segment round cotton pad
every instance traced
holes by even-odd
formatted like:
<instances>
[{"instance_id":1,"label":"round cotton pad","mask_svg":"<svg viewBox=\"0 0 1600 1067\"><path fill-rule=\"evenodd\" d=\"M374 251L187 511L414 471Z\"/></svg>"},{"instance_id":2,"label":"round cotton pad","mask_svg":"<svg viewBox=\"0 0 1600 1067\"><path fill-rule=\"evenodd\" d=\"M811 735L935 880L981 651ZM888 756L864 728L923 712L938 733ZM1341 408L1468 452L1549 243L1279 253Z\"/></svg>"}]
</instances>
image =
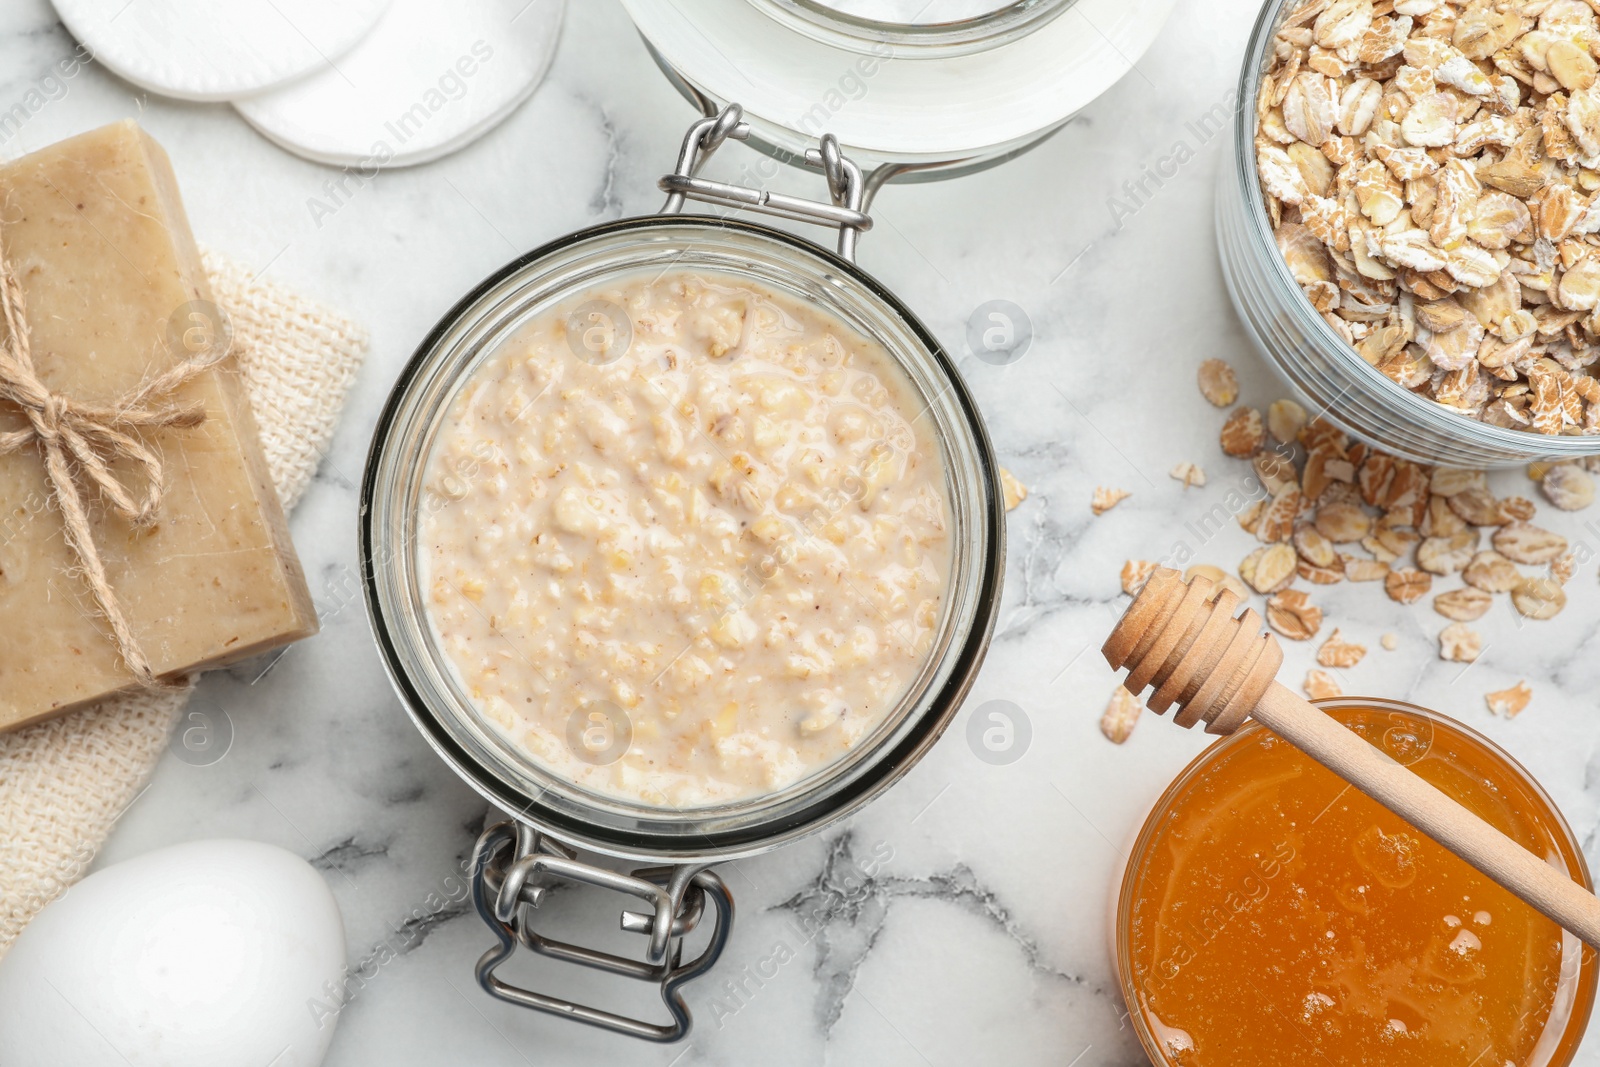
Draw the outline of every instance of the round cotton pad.
<instances>
[{"instance_id":1,"label":"round cotton pad","mask_svg":"<svg viewBox=\"0 0 1600 1067\"><path fill-rule=\"evenodd\" d=\"M194 0L54 0L56 10L68 30L108 69L136 85L161 95L197 101L230 100L276 87L320 69L326 69L373 29L389 0Z\"/></svg>"},{"instance_id":2,"label":"round cotton pad","mask_svg":"<svg viewBox=\"0 0 1600 1067\"><path fill-rule=\"evenodd\" d=\"M533 91L547 69L560 29L564 0L461 0L442 6L434 0L395 0L376 29L332 69L271 92L234 102L238 111L267 138L306 158L339 166L401 166L427 162L463 147L499 123Z\"/></svg>"}]
</instances>

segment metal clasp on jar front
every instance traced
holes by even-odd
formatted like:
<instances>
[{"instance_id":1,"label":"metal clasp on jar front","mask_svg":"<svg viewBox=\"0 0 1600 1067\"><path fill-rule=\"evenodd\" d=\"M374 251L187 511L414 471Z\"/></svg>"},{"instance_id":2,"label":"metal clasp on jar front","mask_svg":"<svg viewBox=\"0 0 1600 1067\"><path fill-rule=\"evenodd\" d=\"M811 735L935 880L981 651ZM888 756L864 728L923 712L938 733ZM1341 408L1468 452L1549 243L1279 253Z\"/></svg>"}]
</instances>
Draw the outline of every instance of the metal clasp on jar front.
<instances>
[{"instance_id":1,"label":"metal clasp on jar front","mask_svg":"<svg viewBox=\"0 0 1600 1067\"><path fill-rule=\"evenodd\" d=\"M485 830L477 843L473 865L473 900L481 919L497 933L500 944L480 957L475 977L486 992L511 1003L648 1040L670 1042L684 1038L693 1023L679 988L711 967L720 955L731 931L734 904L721 878L703 866L689 865L640 868L626 874L580 862L573 851L529 826L501 821ZM520 946L544 956L655 984L673 1021L666 1024L650 1023L509 984L494 973ZM650 905L650 911L622 911L622 930L649 936L643 960L631 959L547 937L534 929L536 911L551 886L562 881L590 885L638 897ZM717 915L707 946L687 964L682 961L684 938L698 928L709 901Z\"/></svg>"}]
</instances>

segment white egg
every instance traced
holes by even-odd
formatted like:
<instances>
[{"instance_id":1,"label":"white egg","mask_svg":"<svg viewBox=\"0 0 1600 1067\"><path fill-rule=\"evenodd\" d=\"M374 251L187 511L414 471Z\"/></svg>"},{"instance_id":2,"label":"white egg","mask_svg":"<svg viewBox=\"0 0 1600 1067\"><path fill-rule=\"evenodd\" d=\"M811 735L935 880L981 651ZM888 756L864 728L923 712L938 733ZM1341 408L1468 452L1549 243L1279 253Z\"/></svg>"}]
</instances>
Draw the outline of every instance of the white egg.
<instances>
[{"instance_id":1,"label":"white egg","mask_svg":"<svg viewBox=\"0 0 1600 1067\"><path fill-rule=\"evenodd\" d=\"M160 849L95 872L39 913L0 962L0 1064L131 1067L314 1067L323 1059L337 1019L326 1012L329 992L342 982L345 966L344 935L338 907L321 875L301 858L274 846L243 840L205 840Z\"/></svg>"}]
</instances>

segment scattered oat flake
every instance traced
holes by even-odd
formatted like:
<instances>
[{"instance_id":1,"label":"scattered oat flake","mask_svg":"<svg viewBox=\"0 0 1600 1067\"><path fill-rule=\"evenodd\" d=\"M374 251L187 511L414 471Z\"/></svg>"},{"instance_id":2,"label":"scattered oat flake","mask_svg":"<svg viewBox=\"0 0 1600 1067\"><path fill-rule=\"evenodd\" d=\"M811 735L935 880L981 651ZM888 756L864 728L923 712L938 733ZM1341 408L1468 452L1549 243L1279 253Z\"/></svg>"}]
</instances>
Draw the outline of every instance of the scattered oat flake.
<instances>
[{"instance_id":1,"label":"scattered oat flake","mask_svg":"<svg viewBox=\"0 0 1600 1067\"><path fill-rule=\"evenodd\" d=\"M1532 690L1525 681L1520 681L1515 685L1503 690L1489 692L1485 694L1485 701L1491 713L1510 719L1514 718L1527 708L1532 696Z\"/></svg>"},{"instance_id":2,"label":"scattered oat flake","mask_svg":"<svg viewBox=\"0 0 1600 1067\"><path fill-rule=\"evenodd\" d=\"M1247 533L1258 534L1261 528L1261 520L1267 508L1267 500L1257 500L1248 504L1235 515L1236 523ZM1267 540L1276 539L1267 536Z\"/></svg>"},{"instance_id":3,"label":"scattered oat flake","mask_svg":"<svg viewBox=\"0 0 1600 1067\"><path fill-rule=\"evenodd\" d=\"M1454 621L1463 622L1474 621L1487 613L1493 602L1491 593L1469 586L1440 593L1434 600L1433 605L1436 612Z\"/></svg>"},{"instance_id":4,"label":"scattered oat flake","mask_svg":"<svg viewBox=\"0 0 1600 1067\"><path fill-rule=\"evenodd\" d=\"M1477 530L1468 528L1447 536L1434 536L1423 539L1416 548L1416 564L1424 570L1440 576L1464 570L1475 556L1480 537ZM1495 535L1496 548L1501 548L1499 535Z\"/></svg>"},{"instance_id":5,"label":"scattered oat flake","mask_svg":"<svg viewBox=\"0 0 1600 1067\"><path fill-rule=\"evenodd\" d=\"M1172 468L1170 472L1171 477L1183 483L1185 487L1200 487L1206 485L1206 475L1203 469L1196 464L1189 462L1181 462Z\"/></svg>"},{"instance_id":6,"label":"scattered oat flake","mask_svg":"<svg viewBox=\"0 0 1600 1067\"><path fill-rule=\"evenodd\" d=\"M1297 487L1290 485L1282 488L1270 500L1258 502L1261 506L1257 522L1251 530L1260 541L1267 543L1290 540L1295 534L1295 520L1300 508L1301 496ZM1327 560L1307 557L1319 565L1327 566L1332 564ZM1302 546L1296 541L1296 548L1304 553Z\"/></svg>"},{"instance_id":7,"label":"scattered oat flake","mask_svg":"<svg viewBox=\"0 0 1600 1067\"><path fill-rule=\"evenodd\" d=\"M1297 574L1297 556L1293 548L1283 542L1256 549L1240 563L1239 574L1246 584L1261 594L1271 594L1289 585Z\"/></svg>"},{"instance_id":8,"label":"scattered oat flake","mask_svg":"<svg viewBox=\"0 0 1600 1067\"><path fill-rule=\"evenodd\" d=\"M1560 584L1565 585L1575 575L1577 563L1573 552L1568 552L1549 563L1550 578Z\"/></svg>"},{"instance_id":9,"label":"scattered oat flake","mask_svg":"<svg viewBox=\"0 0 1600 1067\"><path fill-rule=\"evenodd\" d=\"M1272 627L1286 638L1299 641L1308 640L1319 631L1323 617L1322 609L1311 603L1305 591L1293 589L1285 589L1273 595L1268 601L1266 607L1267 620Z\"/></svg>"},{"instance_id":10,"label":"scattered oat flake","mask_svg":"<svg viewBox=\"0 0 1600 1067\"><path fill-rule=\"evenodd\" d=\"M1028 497L1028 488L1007 469L1002 466L1000 474L1005 510L1008 512L1013 510Z\"/></svg>"},{"instance_id":11,"label":"scattered oat flake","mask_svg":"<svg viewBox=\"0 0 1600 1067\"><path fill-rule=\"evenodd\" d=\"M1407 605L1417 602L1430 591L1432 583L1432 575L1412 568L1392 569L1384 580L1386 592L1396 602Z\"/></svg>"},{"instance_id":12,"label":"scattered oat flake","mask_svg":"<svg viewBox=\"0 0 1600 1067\"><path fill-rule=\"evenodd\" d=\"M1387 651L1394 651L1398 646L1399 641L1398 635L1392 632L1384 633L1380 638L1380 644L1383 649Z\"/></svg>"},{"instance_id":13,"label":"scattered oat flake","mask_svg":"<svg viewBox=\"0 0 1600 1067\"><path fill-rule=\"evenodd\" d=\"M1469 663L1475 661L1482 652L1483 644L1481 636L1464 623L1456 622L1444 628L1439 635L1440 653L1441 658L1450 661Z\"/></svg>"},{"instance_id":14,"label":"scattered oat flake","mask_svg":"<svg viewBox=\"0 0 1600 1067\"><path fill-rule=\"evenodd\" d=\"M1131 596L1136 596L1141 590L1159 566L1156 562L1143 560L1130 560L1125 562L1121 572L1121 582L1124 592Z\"/></svg>"},{"instance_id":15,"label":"scattered oat flake","mask_svg":"<svg viewBox=\"0 0 1600 1067\"><path fill-rule=\"evenodd\" d=\"M1360 541L1370 533L1372 528L1372 519L1358 502L1343 502L1325 505L1318 510L1314 523L1315 529L1333 544L1348 544Z\"/></svg>"},{"instance_id":16,"label":"scattered oat flake","mask_svg":"<svg viewBox=\"0 0 1600 1067\"><path fill-rule=\"evenodd\" d=\"M1307 562L1319 568L1332 568L1341 564L1339 554L1332 543L1311 525L1301 525L1293 531L1292 542L1300 556Z\"/></svg>"},{"instance_id":17,"label":"scattered oat flake","mask_svg":"<svg viewBox=\"0 0 1600 1067\"><path fill-rule=\"evenodd\" d=\"M1551 466L1540 481L1541 491L1553 505L1562 510L1572 511L1585 509L1594 503L1595 495L1595 484L1593 478L1575 463L1565 463Z\"/></svg>"},{"instance_id":18,"label":"scattered oat flake","mask_svg":"<svg viewBox=\"0 0 1600 1067\"><path fill-rule=\"evenodd\" d=\"M1122 500L1130 496L1132 492L1118 488L1097 487L1094 491L1091 503L1092 512L1097 516L1102 515L1114 507Z\"/></svg>"},{"instance_id":19,"label":"scattered oat flake","mask_svg":"<svg viewBox=\"0 0 1600 1067\"><path fill-rule=\"evenodd\" d=\"M1447 506L1460 518L1472 526L1498 526L1508 521L1510 516L1506 515L1501 501L1494 497L1492 493L1483 488L1471 488L1446 498Z\"/></svg>"},{"instance_id":20,"label":"scattered oat flake","mask_svg":"<svg viewBox=\"0 0 1600 1067\"><path fill-rule=\"evenodd\" d=\"M1562 536L1524 522L1514 522L1503 527L1493 535L1494 548L1504 556L1517 563L1530 564L1548 563L1566 552L1568 548L1567 540Z\"/></svg>"},{"instance_id":21,"label":"scattered oat flake","mask_svg":"<svg viewBox=\"0 0 1600 1067\"><path fill-rule=\"evenodd\" d=\"M1309 698L1313 700L1333 699L1343 695L1343 691L1330 675L1319 669L1310 669L1307 674L1303 688Z\"/></svg>"},{"instance_id":22,"label":"scattered oat flake","mask_svg":"<svg viewBox=\"0 0 1600 1067\"><path fill-rule=\"evenodd\" d=\"M1113 742L1120 745L1128 740L1143 710L1141 701L1120 684L1113 691L1100 721L1100 728L1103 735Z\"/></svg>"},{"instance_id":23,"label":"scattered oat flake","mask_svg":"<svg viewBox=\"0 0 1600 1067\"><path fill-rule=\"evenodd\" d=\"M1503 593L1512 591L1522 581L1522 575L1511 561L1495 550L1485 550L1476 554L1463 572L1463 579L1469 585L1489 593Z\"/></svg>"},{"instance_id":24,"label":"scattered oat flake","mask_svg":"<svg viewBox=\"0 0 1600 1067\"><path fill-rule=\"evenodd\" d=\"M1523 617L1535 620L1545 620L1553 618L1563 610L1567 602L1567 595L1558 581L1547 577L1531 577L1525 579L1511 594L1513 606Z\"/></svg>"},{"instance_id":25,"label":"scattered oat flake","mask_svg":"<svg viewBox=\"0 0 1600 1067\"><path fill-rule=\"evenodd\" d=\"M1519 496L1509 496L1498 501L1501 522L1530 522L1536 513L1536 505L1529 499Z\"/></svg>"},{"instance_id":26,"label":"scattered oat flake","mask_svg":"<svg viewBox=\"0 0 1600 1067\"><path fill-rule=\"evenodd\" d=\"M1250 458L1261 450L1265 442L1265 430L1261 413L1256 408L1242 407L1235 410L1226 421L1221 431L1220 439L1222 450L1228 455L1239 458Z\"/></svg>"},{"instance_id":27,"label":"scattered oat flake","mask_svg":"<svg viewBox=\"0 0 1600 1067\"><path fill-rule=\"evenodd\" d=\"M1221 359L1208 359L1201 363L1198 372L1198 382L1201 393L1213 405L1220 408L1228 407L1237 400L1239 389L1237 378L1233 368Z\"/></svg>"},{"instance_id":28,"label":"scattered oat flake","mask_svg":"<svg viewBox=\"0 0 1600 1067\"><path fill-rule=\"evenodd\" d=\"M1355 666L1365 655L1367 650L1365 646L1342 639L1340 630L1336 628L1323 644L1318 648L1317 660L1320 665L1331 668L1349 668Z\"/></svg>"},{"instance_id":29,"label":"scattered oat flake","mask_svg":"<svg viewBox=\"0 0 1600 1067\"><path fill-rule=\"evenodd\" d=\"M1283 444L1289 444L1296 440L1307 421L1307 413L1302 405L1293 400L1281 399L1269 405L1267 417L1268 429L1274 439Z\"/></svg>"}]
</instances>

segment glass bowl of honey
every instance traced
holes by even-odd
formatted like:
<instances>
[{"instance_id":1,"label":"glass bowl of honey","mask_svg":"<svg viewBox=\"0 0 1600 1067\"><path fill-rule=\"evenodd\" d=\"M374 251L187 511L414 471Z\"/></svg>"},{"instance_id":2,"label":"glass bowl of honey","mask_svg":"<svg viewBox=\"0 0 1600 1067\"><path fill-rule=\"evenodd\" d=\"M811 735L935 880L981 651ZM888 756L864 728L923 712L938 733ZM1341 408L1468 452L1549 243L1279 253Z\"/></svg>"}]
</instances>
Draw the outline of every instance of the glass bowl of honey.
<instances>
[{"instance_id":1,"label":"glass bowl of honey","mask_svg":"<svg viewBox=\"0 0 1600 1067\"><path fill-rule=\"evenodd\" d=\"M1268 729L1252 722L1199 755L1161 796L1141 829L1120 885L1115 929L1117 966L1132 1026L1153 1064L1163 1067L1253 1067L1284 1062L1397 1067L1558 1067L1572 1062L1592 1011L1599 969L1594 951ZM1529 774L1494 743L1450 718L1407 704L1371 698L1319 701L1325 711L1581 884L1593 888L1582 851L1555 805Z\"/></svg>"}]
</instances>

